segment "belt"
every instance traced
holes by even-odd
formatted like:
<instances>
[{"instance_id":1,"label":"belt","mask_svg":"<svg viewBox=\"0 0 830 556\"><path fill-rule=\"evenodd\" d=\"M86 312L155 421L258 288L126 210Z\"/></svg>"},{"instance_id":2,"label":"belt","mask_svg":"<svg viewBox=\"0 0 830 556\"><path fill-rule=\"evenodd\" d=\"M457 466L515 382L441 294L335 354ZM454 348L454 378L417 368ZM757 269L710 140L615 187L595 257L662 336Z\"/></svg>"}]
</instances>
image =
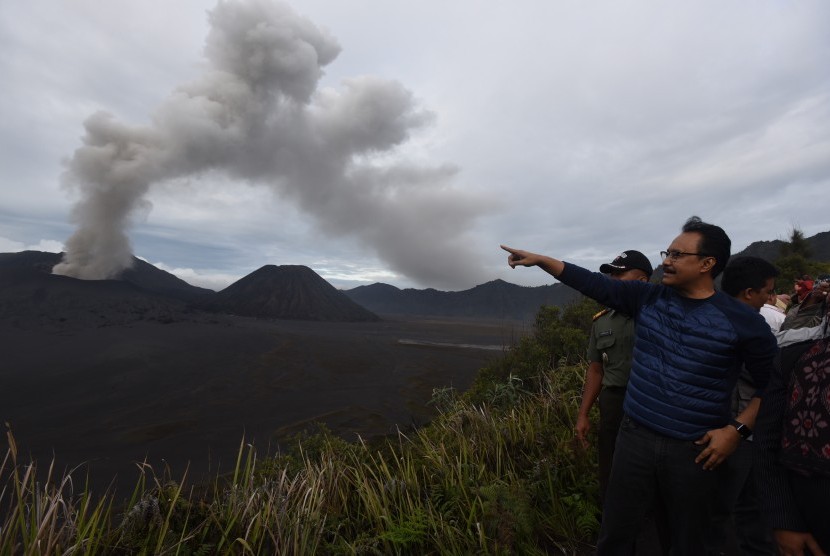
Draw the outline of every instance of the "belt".
<instances>
[{"instance_id":1,"label":"belt","mask_svg":"<svg viewBox=\"0 0 830 556\"><path fill-rule=\"evenodd\" d=\"M611 392L625 392L625 391L627 387L625 386L603 386L603 390L607 390Z\"/></svg>"}]
</instances>

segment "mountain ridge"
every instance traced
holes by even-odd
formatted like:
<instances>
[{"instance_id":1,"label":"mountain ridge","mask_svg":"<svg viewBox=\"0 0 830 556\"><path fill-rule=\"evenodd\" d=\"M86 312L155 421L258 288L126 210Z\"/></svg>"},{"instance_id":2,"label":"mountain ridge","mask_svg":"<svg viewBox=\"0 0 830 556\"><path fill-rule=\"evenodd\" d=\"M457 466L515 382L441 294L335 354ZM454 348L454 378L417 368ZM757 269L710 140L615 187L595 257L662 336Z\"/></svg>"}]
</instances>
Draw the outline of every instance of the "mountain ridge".
<instances>
[{"instance_id":1,"label":"mountain ridge","mask_svg":"<svg viewBox=\"0 0 830 556\"><path fill-rule=\"evenodd\" d=\"M389 284L377 283L346 290L346 295L377 314L416 316L448 316L482 318L496 318L525 320L532 319L542 305L565 305L578 299L581 294L559 282L543 286L519 286L500 279L496 279L460 292L441 292L431 289L418 290L410 288L400 289ZM780 240L754 242L733 256L756 255L772 262L779 258L781 246L786 242ZM830 261L830 232L822 232L806 239L815 260ZM663 270L658 266L655 270L655 280L659 280Z\"/></svg>"},{"instance_id":2,"label":"mountain ridge","mask_svg":"<svg viewBox=\"0 0 830 556\"><path fill-rule=\"evenodd\" d=\"M299 265L265 265L218 292L195 286L138 258L115 280L89 282L99 285L80 285L66 281L74 279L52 275L51 268L61 260L62 254L24 251L17 253L0 253L0 315L26 313L27 303L39 311L37 321L50 321L47 298L53 303L55 321L70 319L72 310L82 311L84 298L99 316L89 322L107 322L107 314L121 324L133 318L154 318L164 322L195 318L196 312L205 311L263 318L345 321L368 321L377 319L378 315L401 316L505 319L526 321L532 320L542 305L562 306L579 299L580 293L558 282L541 286L520 286L501 279L495 279L462 291L404 288L379 282L346 290L337 290L310 268ZM756 241L734 255L754 255L773 262L779 257L784 240ZM830 261L830 232L822 232L805 239L816 261ZM133 289L103 284L110 282L132 285ZM101 299L93 299L96 288L101 292ZM659 278L661 270L658 266L654 276ZM72 289L78 299L73 302Z\"/></svg>"},{"instance_id":3,"label":"mountain ridge","mask_svg":"<svg viewBox=\"0 0 830 556\"><path fill-rule=\"evenodd\" d=\"M378 320L377 316L355 303L307 267L295 265L282 266L266 265L219 292L193 286L183 280L135 257L132 266L115 279L101 280L84 280L52 274L52 268L62 259L62 254L33 251L0 254L0 316L24 328L74 326L115 326L140 321L158 321L164 323L187 321L207 321L213 319L208 313L224 313L262 318L361 322Z\"/></svg>"},{"instance_id":4,"label":"mountain ridge","mask_svg":"<svg viewBox=\"0 0 830 556\"><path fill-rule=\"evenodd\" d=\"M401 289L388 284L378 283L346 290L345 294L361 305L378 314L417 316L429 316L523 320L532 319L542 305L555 305L560 306L573 302L581 296L578 292L560 283L535 287L518 285L497 279L463 291L449 292L432 289Z\"/></svg>"},{"instance_id":5,"label":"mountain ridge","mask_svg":"<svg viewBox=\"0 0 830 556\"><path fill-rule=\"evenodd\" d=\"M300 265L265 265L237 281L199 304L203 308L213 311L234 313L243 316L332 321L349 321L354 322L379 320L376 315L353 301L326 281L310 268Z\"/></svg>"}]
</instances>

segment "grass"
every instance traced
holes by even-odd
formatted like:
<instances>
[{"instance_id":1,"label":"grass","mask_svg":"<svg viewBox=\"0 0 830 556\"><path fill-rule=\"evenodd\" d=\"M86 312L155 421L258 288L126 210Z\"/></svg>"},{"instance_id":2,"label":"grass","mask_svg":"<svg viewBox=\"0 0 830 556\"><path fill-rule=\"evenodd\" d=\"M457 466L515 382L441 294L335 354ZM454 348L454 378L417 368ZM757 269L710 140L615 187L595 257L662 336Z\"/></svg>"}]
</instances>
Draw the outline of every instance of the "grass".
<instances>
[{"instance_id":1,"label":"grass","mask_svg":"<svg viewBox=\"0 0 830 556\"><path fill-rule=\"evenodd\" d=\"M0 467L0 555L108 554L343 554L581 554L590 552L598 530L594 454L582 452L573 441L573 427L578 409L584 363L538 347L538 342L554 342L549 325L561 327L566 315L546 320L548 329L514 348L490 369L484 369L475 387L461 397L451 389L435 390L433 402L439 412L431 424L384 438L346 442L325 429L295 438L289 451L272 457L259 455L255 447L241 442L234 473L217 477L208 485L188 485L186 474L176 480L157 474L145 463L128 504L117 507L110 492L94 499L85 484L75 482L80 468L58 478L47 468L44 482L37 481L37 463L20 461L13 434L7 433L9 447ZM568 326L562 338L579 343Z\"/></svg>"}]
</instances>

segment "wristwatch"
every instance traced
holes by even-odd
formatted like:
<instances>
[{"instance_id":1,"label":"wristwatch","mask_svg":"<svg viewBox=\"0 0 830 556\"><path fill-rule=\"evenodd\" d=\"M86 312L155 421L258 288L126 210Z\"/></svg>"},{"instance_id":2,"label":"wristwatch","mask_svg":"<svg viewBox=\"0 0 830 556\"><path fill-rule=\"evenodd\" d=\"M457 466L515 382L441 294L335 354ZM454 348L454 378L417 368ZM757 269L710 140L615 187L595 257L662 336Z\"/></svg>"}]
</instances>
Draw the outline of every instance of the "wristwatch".
<instances>
[{"instance_id":1,"label":"wristwatch","mask_svg":"<svg viewBox=\"0 0 830 556\"><path fill-rule=\"evenodd\" d=\"M751 429L746 425L734 419L732 419L730 423L737 431L743 439L749 438L753 433Z\"/></svg>"}]
</instances>

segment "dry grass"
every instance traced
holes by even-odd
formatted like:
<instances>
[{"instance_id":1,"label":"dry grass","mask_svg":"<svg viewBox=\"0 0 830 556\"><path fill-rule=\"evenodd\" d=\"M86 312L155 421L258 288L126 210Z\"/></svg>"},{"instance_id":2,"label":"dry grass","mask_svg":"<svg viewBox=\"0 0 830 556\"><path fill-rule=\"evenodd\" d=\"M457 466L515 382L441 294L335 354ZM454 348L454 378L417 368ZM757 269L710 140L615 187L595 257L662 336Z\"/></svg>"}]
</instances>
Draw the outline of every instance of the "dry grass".
<instances>
[{"instance_id":1,"label":"dry grass","mask_svg":"<svg viewBox=\"0 0 830 556\"><path fill-rule=\"evenodd\" d=\"M543 376L536 392L520 391L513 406L502 409L463 401L445 390L436 392L442 411L433 424L376 442L346 442L326 432L298 439L294 453L259 459L255 447L242 442L233 474L216 477L212 484L187 487L186 475L175 481L159 476L146 464L126 508L114 510L113 498L107 494L95 499L83 488L77 489L74 477L80 469L56 479L49 470L44 484L36 480L36 463L19 461L14 437L8 432L9 446L0 470L3 487L0 493L0 554L497 554L581 553L596 533L596 508L588 502L595 492L590 456L573 451L571 432L578 401L573 386L582 374L580 366L560 368ZM513 379L504 387L520 389Z\"/></svg>"}]
</instances>

